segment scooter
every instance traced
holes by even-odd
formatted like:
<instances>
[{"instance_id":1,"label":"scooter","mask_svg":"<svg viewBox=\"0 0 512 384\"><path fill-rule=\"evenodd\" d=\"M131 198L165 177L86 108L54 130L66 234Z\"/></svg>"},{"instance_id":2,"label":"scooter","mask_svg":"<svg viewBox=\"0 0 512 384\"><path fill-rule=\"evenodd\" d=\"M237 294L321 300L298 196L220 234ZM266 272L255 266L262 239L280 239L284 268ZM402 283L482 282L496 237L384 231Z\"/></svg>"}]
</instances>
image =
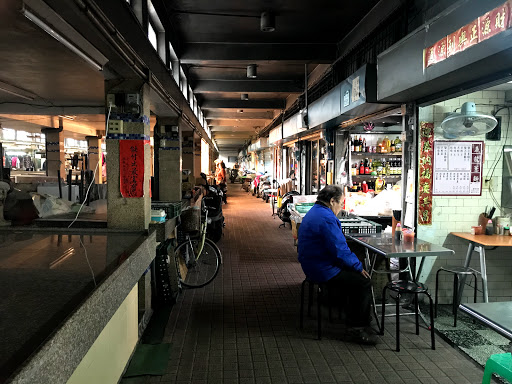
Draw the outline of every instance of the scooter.
<instances>
[{"instance_id":1,"label":"scooter","mask_svg":"<svg viewBox=\"0 0 512 384\"><path fill-rule=\"evenodd\" d=\"M282 224L279 225L280 228L282 226L285 227L286 222L291 223L291 222L290 218L291 214L289 210L289 204L293 202L293 196L301 194L297 191L290 191L283 195L282 200L281 207L279 207L277 211L278 217L282 220Z\"/></svg>"},{"instance_id":2,"label":"scooter","mask_svg":"<svg viewBox=\"0 0 512 384\"><path fill-rule=\"evenodd\" d=\"M236 180L238 176L238 170L233 168L233 169L230 170L229 175L230 181L232 184L235 183Z\"/></svg>"},{"instance_id":3,"label":"scooter","mask_svg":"<svg viewBox=\"0 0 512 384\"><path fill-rule=\"evenodd\" d=\"M224 194L219 186L209 185L205 182L206 195L203 199L205 208L208 210L207 227L206 235L211 241L217 242L221 239L225 225L222 207L222 203ZM206 176L202 172L201 176L206 180Z\"/></svg>"}]
</instances>

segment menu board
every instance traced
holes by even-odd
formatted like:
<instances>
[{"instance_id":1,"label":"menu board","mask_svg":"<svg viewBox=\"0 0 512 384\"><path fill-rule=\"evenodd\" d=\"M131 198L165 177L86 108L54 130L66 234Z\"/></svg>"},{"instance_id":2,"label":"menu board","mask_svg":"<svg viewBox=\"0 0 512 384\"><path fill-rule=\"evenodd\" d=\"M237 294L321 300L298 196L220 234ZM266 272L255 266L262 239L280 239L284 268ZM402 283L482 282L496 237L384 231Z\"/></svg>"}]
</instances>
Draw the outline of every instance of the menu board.
<instances>
[{"instance_id":1,"label":"menu board","mask_svg":"<svg viewBox=\"0 0 512 384\"><path fill-rule=\"evenodd\" d=\"M484 153L484 143L481 141L434 141L433 176L433 195L440 196L480 196L482 191L482 173Z\"/></svg>"}]
</instances>

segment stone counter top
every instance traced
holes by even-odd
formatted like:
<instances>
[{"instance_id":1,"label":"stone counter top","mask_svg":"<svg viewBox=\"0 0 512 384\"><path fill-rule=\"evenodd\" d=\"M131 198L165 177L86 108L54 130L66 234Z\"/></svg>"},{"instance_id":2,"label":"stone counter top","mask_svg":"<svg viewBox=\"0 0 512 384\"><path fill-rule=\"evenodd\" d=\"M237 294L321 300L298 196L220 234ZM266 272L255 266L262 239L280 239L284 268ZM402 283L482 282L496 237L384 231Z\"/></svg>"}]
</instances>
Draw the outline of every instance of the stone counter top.
<instances>
[{"instance_id":1,"label":"stone counter top","mask_svg":"<svg viewBox=\"0 0 512 384\"><path fill-rule=\"evenodd\" d=\"M0 287L2 294L0 301L1 310L0 325L2 340L0 347L0 382L19 383L66 383L78 365L117 309L148 267L155 255L156 233L91 231L82 229L78 235L75 231L18 231L10 227L10 231L0 231Z\"/></svg>"}]
</instances>

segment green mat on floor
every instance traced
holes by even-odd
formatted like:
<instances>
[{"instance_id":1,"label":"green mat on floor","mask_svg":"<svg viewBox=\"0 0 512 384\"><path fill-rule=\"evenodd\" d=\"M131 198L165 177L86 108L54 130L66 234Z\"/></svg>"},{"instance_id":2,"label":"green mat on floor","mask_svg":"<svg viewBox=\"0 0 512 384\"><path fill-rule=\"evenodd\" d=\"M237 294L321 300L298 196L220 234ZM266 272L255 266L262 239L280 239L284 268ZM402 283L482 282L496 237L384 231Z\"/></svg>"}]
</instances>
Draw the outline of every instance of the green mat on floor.
<instances>
[{"instance_id":1,"label":"green mat on floor","mask_svg":"<svg viewBox=\"0 0 512 384\"><path fill-rule=\"evenodd\" d=\"M164 375L168 364L170 353L170 344L158 344L154 345L146 344L139 344L137 347L135 352L123 377L131 377L145 375Z\"/></svg>"}]
</instances>

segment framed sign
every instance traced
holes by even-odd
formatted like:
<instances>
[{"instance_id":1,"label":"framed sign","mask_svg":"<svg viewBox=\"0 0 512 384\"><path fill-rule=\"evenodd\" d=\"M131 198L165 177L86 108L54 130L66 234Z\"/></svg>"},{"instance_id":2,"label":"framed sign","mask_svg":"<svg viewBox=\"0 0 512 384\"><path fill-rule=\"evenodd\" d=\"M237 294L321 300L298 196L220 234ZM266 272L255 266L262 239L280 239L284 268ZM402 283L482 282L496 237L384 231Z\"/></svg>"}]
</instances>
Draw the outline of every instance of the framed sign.
<instances>
[{"instance_id":1,"label":"framed sign","mask_svg":"<svg viewBox=\"0 0 512 384\"><path fill-rule=\"evenodd\" d=\"M433 195L438 196L481 196L482 190L482 185L484 153L484 145L483 141L434 141L433 176Z\"/></svg>"}]
</instances>

